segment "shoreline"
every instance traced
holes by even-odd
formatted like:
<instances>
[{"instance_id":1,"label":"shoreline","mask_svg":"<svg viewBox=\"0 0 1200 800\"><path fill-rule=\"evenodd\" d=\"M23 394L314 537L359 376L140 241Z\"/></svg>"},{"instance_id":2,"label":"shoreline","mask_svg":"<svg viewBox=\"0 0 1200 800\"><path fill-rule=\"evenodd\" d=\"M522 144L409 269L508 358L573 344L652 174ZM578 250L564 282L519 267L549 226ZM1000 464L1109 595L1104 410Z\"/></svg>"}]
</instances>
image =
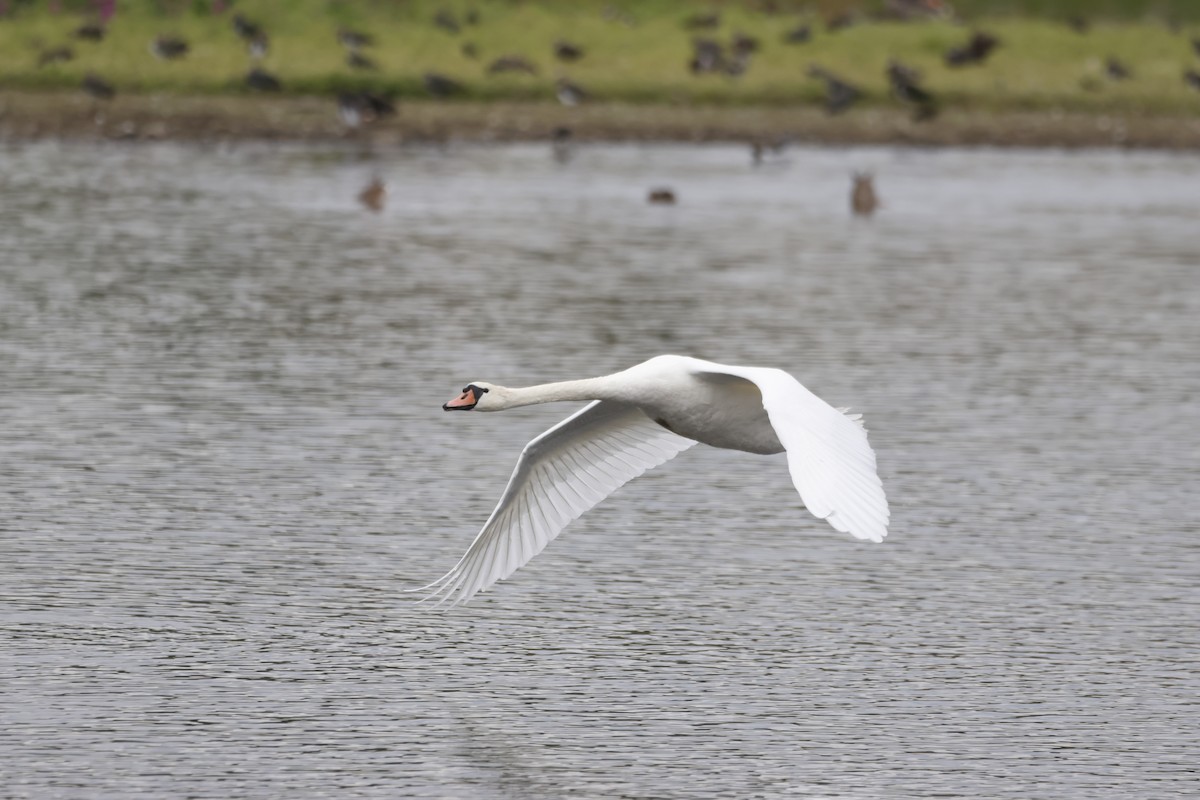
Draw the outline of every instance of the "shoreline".
<instances>
[{"instance_id":1,"label":"shoreline","mask_svg":"<svg viewBox=\"0 0 1200 800\"><path fill-rule=\"evenodd\" d=\"M487 141L505 142L549 140L558 127L570 128L574 141L775 142L838 145L977 146L1052 148L1114 147L1139 149L1200 150L1200 116L1100 113L1061 111L947 110L932 121L914 122L906 110L888 107L855 109L832 118L816 107L712 106L598 103L569 108L554 103L533 101L471 102L401 101L396 114L357 131L347 131L338 118L334 98L311 96L124 94L110 101L97 101L78 92L36 92L0 90L0 142L52 139L149 141L276 140L301 141L346 141L384 145L408 142Z\"/></svg>"}]
</instances>

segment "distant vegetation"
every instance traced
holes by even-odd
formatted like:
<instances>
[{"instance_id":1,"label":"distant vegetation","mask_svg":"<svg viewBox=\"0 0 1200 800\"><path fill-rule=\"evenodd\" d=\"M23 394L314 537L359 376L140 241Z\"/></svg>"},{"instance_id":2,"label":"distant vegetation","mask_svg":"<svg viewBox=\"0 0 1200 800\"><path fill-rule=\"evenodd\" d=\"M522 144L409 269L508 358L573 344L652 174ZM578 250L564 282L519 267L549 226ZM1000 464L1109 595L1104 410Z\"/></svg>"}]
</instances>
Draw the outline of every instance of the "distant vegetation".
<instances>
[{"instance_id":1,"label":"distant vegetation","mask_svg":"<svg viewBox=\"0 0 1200 800\"><path fill-rule=\"evenodd\" d=\"M1197 0L954 0L954 16L897 21L895 10L905 2L683 2L676 0L523 2L476 0L389 2L361 0L100 0L51 3L0 0L0 89L81 89L87 76L119 92L168 92L198 94L267 91L306 94L370 91L393 99L443 94L456 99L552 99L562 78L585 90L581 98L643 103L740 105L824 102L831 86L814 76L835 75L856 90L852 102L868 106L906 102L886 73L896 60L941 107L1167 112L1200 115L1200 86L1190 86L1183 76L1200 68L1200 12ZM974 31L985 31L1000 43L978 63L951 67L945 57L952 48L965 46ZM702 52L696 40L713 42L719 57L713 70L695 63ZM373 42L354 44L338 30L368 34ZM100 40L80 28L87 21L100 26ZM254 28L261 29L258 58L251 55ZM429 72L450 80L446 85L429 81Z\"/></svg>"}]
</instances>

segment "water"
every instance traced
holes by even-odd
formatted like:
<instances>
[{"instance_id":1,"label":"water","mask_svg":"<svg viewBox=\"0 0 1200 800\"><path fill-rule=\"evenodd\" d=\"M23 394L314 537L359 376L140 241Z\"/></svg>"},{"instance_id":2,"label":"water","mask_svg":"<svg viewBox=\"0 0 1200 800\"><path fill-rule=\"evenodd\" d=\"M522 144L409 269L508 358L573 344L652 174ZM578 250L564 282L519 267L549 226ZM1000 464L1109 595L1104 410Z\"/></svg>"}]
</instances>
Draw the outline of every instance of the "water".
<instances>
[{"instance_id":1,"label":"water","mask_svg":"<svg viewBox=\"0 0 1200 800\"><path fill-rule=\"evenodd\" d=\"M1198 793L1200 506L1194 490L1200 451L1200 159L1167 154L803 149L755 170L744 147L591 147L556 165L544 145L396 149L366 160L352 150L315 146L34 145L0 148L0 597L0 772L4 797L504 797L1168 798ZM864 411L894 515L885 545L858 544L800 511L782 459L697 448L631 484L587 515L512 579L451 613L428 612L401 591L448 570L490 511L524 442L570 411L553 405L495 415L445 414L438 407L471 379L518 385L611 372L663 351L788 369L829 401ZM885 208L871 221L848 217L849 173L872 168ZM377 217L357 207L353 196L377 170L391 183L390 205ZM644 193L660 183L676 189L677 208L647 207Z\"/></svg>"}]
</instances>

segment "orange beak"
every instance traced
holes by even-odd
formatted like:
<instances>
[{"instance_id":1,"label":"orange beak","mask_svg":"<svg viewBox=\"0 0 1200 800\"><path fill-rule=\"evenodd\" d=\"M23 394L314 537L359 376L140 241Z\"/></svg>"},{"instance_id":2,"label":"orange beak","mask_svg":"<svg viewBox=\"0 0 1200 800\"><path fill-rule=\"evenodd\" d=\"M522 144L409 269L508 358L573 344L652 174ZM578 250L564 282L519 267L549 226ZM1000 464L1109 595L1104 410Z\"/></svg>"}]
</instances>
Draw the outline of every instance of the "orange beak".
<instances>
[{"instance_id":1,"label":"orange beak","mask_svg":"<svg viewBox=\"0 0 1200 800\"><path fill-rule=\"evenodd\" d=\"M469 389L459 396L451 400L443 405L443 410L447 411L454 410L471 410L477 404L478 400L473 391Z\"/></svg>"}]
</instances>

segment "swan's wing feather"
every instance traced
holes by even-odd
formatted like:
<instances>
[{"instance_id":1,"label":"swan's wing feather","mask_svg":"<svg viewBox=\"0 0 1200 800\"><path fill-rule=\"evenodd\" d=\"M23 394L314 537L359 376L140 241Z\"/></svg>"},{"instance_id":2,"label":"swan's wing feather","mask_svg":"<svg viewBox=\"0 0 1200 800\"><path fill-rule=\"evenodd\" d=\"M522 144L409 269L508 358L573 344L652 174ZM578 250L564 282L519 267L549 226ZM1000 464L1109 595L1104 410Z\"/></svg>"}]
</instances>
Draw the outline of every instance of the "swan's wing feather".
<instances>
[{"instance_id":1,"label":"swan's wing feather","mask_svg":"<svg viewBox=\"0 0 1200 800\"><path fill-rule=\"evenodd\" d=\"M755 367L730 367L704 362L698 371L732 375L751 381L759 388L770 422L786 451L792 480L805 505L814 515L827 521L838 531L847 532L857 538L879 542L886 536L890 515L888 504L876 468L876 460L860 415L849 415L820 399L789 374L781 370Z\"/></svg>"},{"instance_id":2,"label":"swan's wing feather","mask_svg":"<svg viewBox=\"0 0 1200 800\"><path fill-rule=\"evenodd\" d=\"M439 598L441 602L462 603L499 580L503 580L534 557L570 523L627 482L695 444L693 440L676 435L651 420L638 408L608 401L595 401L532 440L524 449L500 501L463 557L449 573L423 589L431 590L426 599Z\"/></svg>"}]
</instances>

